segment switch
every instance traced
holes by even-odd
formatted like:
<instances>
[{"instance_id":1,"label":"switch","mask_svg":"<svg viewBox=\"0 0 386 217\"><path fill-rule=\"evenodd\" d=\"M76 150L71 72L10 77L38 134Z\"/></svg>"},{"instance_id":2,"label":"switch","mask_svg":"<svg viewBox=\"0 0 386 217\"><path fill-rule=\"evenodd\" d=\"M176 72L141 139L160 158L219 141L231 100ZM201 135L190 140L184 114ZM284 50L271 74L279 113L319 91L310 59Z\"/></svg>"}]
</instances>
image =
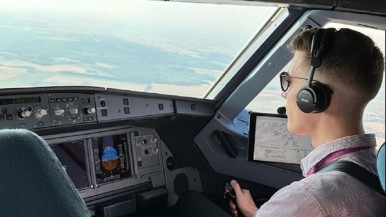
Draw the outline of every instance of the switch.
<instances>
[{"instance_id":1,"label":"switch","mask_svg":"<svg viewBox=\"0 0 386 217\"><path fill-rule=\"evenodd\" d=\"M94 114L96 110L95 109L94 107L89 107L91 108L84 108L84 113L87 114Z\"/></svg>"}]
</instances>

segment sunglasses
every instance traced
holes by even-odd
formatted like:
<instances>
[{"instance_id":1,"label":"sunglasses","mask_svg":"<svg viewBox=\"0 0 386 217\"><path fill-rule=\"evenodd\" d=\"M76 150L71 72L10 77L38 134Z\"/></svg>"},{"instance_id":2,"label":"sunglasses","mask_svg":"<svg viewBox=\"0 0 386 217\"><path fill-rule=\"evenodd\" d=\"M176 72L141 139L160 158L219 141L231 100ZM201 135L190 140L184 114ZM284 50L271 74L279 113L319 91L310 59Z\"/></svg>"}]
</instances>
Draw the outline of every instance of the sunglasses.
<instances>
[{"instance_id":1,"label":"sunglasses","mask_svg":"<svg viewBox=\"0 0 386 217\"><path fill-rule=\"evenodd\" d=\"M281 88L283 92L287 91L291 84L291 80L289 80L293 78L307 80L309 79L300 77L292 76L291 76L287 73L289 72L281 72L280 75L280 80Z\"/></svg>"}]
</instances>

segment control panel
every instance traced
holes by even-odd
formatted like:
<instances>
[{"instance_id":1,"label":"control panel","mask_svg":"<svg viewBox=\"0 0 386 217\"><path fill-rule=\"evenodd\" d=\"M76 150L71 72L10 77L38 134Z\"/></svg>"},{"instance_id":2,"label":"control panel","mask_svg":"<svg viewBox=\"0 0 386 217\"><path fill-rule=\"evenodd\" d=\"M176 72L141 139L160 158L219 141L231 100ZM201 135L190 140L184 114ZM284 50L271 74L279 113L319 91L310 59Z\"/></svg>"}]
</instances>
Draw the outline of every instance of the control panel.
<instances>
[{"instance_id":1,"label":"control panel","mask_svg":"<svg viewBox=\"0 0 386 217\"><path fill-rule=\"evenodd\" d=\"M50 115L48 115L50 108L48 102L48 95L22 95L20 96L2 96L0 99L0 128L37 128L51 125Z\"/></svg>"},{"instance_id":2,"label":"control panel","mask_svg":"<svg viewBox=\"0 0 386 217\"><path fill-rule=\"evenodd\" d=\"M0 96L0 128L19 128L34 129L55 126L63 126L87 123L96 123L138 117L173 114L175 112L173 100L160 97L147 97L112 94L58 92L60 93L33 94L6 96Z\"/></svg>"},{"instance_id":3,"label":"control panel","mask_svg":"<svg viewBox=\"0 0 386 217\"><path fill-rule=\"evenodd\" d=\"M156 165L160 162L159 156L159 152L158 139L154 134L147 134L149 135L144 135L142 136L138 135L134 137L135 148L137 156L137 163L139 168L143 168Z\"/></svg>"},{"instance_id":4,"label":"control panel","mask_svg":"<svg viewBox=\"0 0 386 217\"><path fill-rule=\"evenodd\" d=\"M134 96L108 95L110 94L95 94L96 102L96 107L98 115L98 120L102 121L114 119L121 119L142 116L154 115L165 114L170 114L174 113L173 100L169 99L159 98L149 98Z\"/></svg>"},{"instance_id":5,"label":"control panel","mask_svg":"<svg viewBox=\"0 0 386 217\"><path fill-rule=\"evenodd\" d=\"M89 122L93 122L97 121L96 116L95 103L94 98L92 94L59 93L52 94L48 94L49 98L50 112L52 120L52 126L64 125L82 123Z\"/></svg>"},{"instance_id":6,"label":"control panel","mask_svg":"<svg viewBox=\"0 0 386 217\"><path fill-rule=\"evenodd\" d=\"M5 128L19 128L34 129L83 124L86 123L100 123L143 117L154 117L158 116L180 114L200 116L207 116L213 114L213 102L203 101L193 101L180 99L176 100L169 97L156 95L152 96L148 95L135 95L131 93L103 93L100 91L94 93L90 92L67 92L54 90L46 93L37 93L13 95L11 96L0 95L0 129ZM150 156L151 149L147 149L143 152ZM146 139L146 145L151 146L151 141Z\"/></svg>"},{"instance_id":7,"label":"control panel","mask_svg":"<svg viewBox=\"0 0 386 217\"><path fill-rule=\"evenodd\" d=\"M82 123L89 122L95 122L97 121L94 98L92 94L68 93L55 93L51 94L35 94L27 95L5 96L0 96L0 128L25 128L30 129L47 127Z\"/></svg>"}]
</instances>

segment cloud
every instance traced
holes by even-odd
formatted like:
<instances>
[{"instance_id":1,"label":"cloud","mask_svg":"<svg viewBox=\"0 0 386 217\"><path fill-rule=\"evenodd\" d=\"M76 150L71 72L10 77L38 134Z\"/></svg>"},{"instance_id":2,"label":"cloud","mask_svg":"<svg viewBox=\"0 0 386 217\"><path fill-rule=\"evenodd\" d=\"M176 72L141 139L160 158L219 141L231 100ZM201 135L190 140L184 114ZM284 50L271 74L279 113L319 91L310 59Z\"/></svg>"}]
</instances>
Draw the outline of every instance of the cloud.
<instances>
[{"instance_id":1,"label":"cloud","mask_svg":"<svg viewBox=\"0 0 386 217\"><path fill-rule=\"evenodd\" d=\"M66 64L44 65L37 64L17 59L1 60L0 58L0 66L6 67L11 71L23 70L31 69L42 72L61 73L67 73L69 72L78 74L91 75L96 75L102 77L111 77L113 76L105 72L84 66L78 65Z\"/></svg>"},{"instance_id":2,"label":"cloud","mask_svg":"<svg viewBox=\"0 0 386 217\"><path fill-rule=\"evenodd\" d=\"M27 69L22 68L18 68L3 66L2 67L0 63L0 75L1 73L0 79L1 81L5 81L16 77L21 76L27 73Z\"/></svg>"}]
</instances>

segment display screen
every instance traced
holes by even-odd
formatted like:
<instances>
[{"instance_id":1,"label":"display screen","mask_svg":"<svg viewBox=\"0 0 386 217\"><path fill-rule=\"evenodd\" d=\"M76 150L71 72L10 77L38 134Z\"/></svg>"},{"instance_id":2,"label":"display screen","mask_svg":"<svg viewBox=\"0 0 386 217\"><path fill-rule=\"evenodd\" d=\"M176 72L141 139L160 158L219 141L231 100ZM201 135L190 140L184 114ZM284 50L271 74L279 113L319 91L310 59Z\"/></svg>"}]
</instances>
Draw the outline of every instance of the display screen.
<instances>
[{"instance_id":1,"label":"display screen","mask_svg":"<svg viewBox=\"0 0 386 217\"><path fill-rule=\"evenodd\" d=\"M16 98L0 99L0 105L4 105L21 104L38 103L42 102L41 101L40 97L26 97L22 98Z\"/></svg>"},{"instance_id":2,"label":"display screen","mask_svg":"<svg viewBox=\"0 0 386 217\"><path fill-rule=\"evenodd\" d=\"M87 170L85 146L83 140L75 140L77 141L72 141L55 144L51 144L50 146L65 169L67 173L73 182L77 189L81 189L85 188L89 186L89 179L87 174Z\"/></svg>"},{"instance_id":3,"label":"display screen","mask_svg":"<svg viewBox=\"0 0 386 217\"><path fill-rule=\"evenodd\" d=\"M265 161L286 163L299 164L302 159L313 149L310 137L294 135L287 130L287 120L286 116L281 115L258 113L250 113L249 140L249 148L248 159L251 161Z\"/></svg>"},{"instance_id":4,"label":"display screen","mask_svg":"<svg viewBox=\"0 0 386 217\"><path fill-rule=\"evenodd\" d=\"M118 134L120 135L115 135L93 138L91 139L94 157L95 168L97 184L105 183L107 182L124 178L131 176L130 162L129 155L129 148L127 142L127 134Z\"/></svg>"}]
</instances>

